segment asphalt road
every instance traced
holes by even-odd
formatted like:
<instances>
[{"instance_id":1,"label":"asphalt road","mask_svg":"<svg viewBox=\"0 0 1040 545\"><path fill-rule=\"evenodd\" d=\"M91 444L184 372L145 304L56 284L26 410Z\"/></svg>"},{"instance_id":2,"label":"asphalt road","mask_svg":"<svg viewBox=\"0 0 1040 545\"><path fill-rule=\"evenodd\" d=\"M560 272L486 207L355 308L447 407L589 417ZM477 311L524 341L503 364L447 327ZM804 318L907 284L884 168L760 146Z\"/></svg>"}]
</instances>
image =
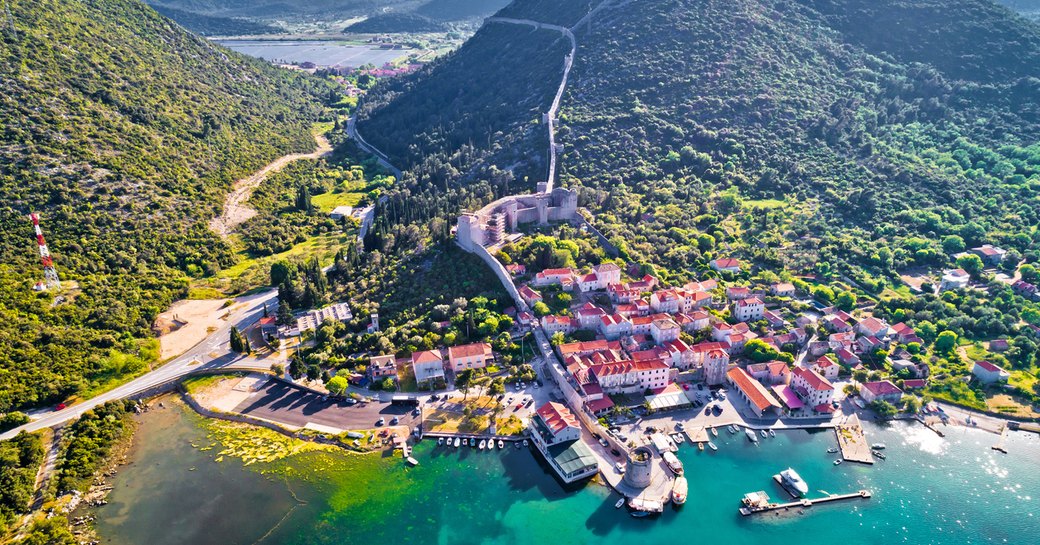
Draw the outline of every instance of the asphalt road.
<instances>
[{"instance_id":1,"label":"asphalt road","mask_svg":"<svg viewBox=\"0 0 1040 545\"><path fill-rule=\"evenodd\" d=\"M116 388L85 401L59 411L47 411L34 413L35 418L32 422L0 434L0 440L10 439L22 431L30 432L58 425L77 418L88 410L110 401L127 398L139 393L203 370L225 369L232 370L268 370L274 360L241 355L230 351L228 343L230 329L234 324L241 330L258 321L262 316L264 305L276 306L277 290L268 290L237 299L230 311L230 317L219 328L190 350L148 373ZM211 358L210 354L218 354Z\"/></svg>"},{"instance_id":2,"label":"asphalt road","mask_svg":"<svg viewBox=\"0 0 1040 545\"><path fill-rule=\"evenodd\" d=\"M388 425L392 418L397 417L401 420L399 425L416 426L419 422L418 417L410 414L414 407L401 405L395 405L385 402L366 402L350 405L345 402L323 399L322 395L275 380L268 380L258 391L252 394L235 408L233 412L302 428L309 424L316 424L346 430L370 429L376 427L376 422L382 417Z\"/></svg>"}]
</instances>

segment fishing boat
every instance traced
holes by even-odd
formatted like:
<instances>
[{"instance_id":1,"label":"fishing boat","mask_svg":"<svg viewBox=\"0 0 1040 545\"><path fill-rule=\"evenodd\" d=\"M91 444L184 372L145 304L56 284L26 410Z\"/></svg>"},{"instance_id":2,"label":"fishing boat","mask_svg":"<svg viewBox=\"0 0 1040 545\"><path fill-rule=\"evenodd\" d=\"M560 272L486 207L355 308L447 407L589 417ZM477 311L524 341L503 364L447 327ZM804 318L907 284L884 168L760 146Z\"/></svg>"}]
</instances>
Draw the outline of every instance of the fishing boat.
<instances>
[{"instance_id":1,"label":"fishing boat","mask_svg":"<svg viewBox=\"0 0 1040 545\"><path fill-rule=\"evenodd\" d=\"M472 447L478 446L475 438L470 438L469 442L469 446Z\"/></svg>"},{"instance_id":2,"label":"fishing boat","mask_svg":"<svg viewBox=\"0 0 1040 545\"><path fill-rule=\"evenodd\" d=\"M517 449L519 449L521 447L521 443L519 442L515 442L514 444Z\"/></svg>"},{"instance_id":3,"label":"fishing boat","mask_svg":"<svg viewBox=\"0 0 1040 545\"><path fill-rule=\"evenodd\" d=\"M460 446L460 439L456 437L454 440L453 445L453 447L457 447L456 448Z\"/></svg>"},{"instance_id":4,"label":"fishing boat","mask_svg":"<svg viewBox=\"0 0 1040 545\"><path fill-rule=\"evenodd\" d=\"M684 470L682 463L677 458L674 453L670 452L665 452L662 456L666 464L672 472L678 475L682 475Z\"/></svg>"},{"instance_id":5,"label":"fishing boat","mask_svg":"<svg viewBox=\"0 0 1040 545\"><path fill-rule=\"evenodd\" d=\"M764 430L760 430L760 433L763 438L767 438L768 437L768 433Z\"/></svg>"},{"instance_id":6,"label":"fishing boat","mask_svg":"<svg viewBox=\"0 0 1040 545\"><path fill-rule=\"evenodd\" d=\"M615 507L617 509L621 508L624 504L625 503L625 499L626 498L622 497L616 502Z\"/></svg>"},{"instance_id":7,"label":"fishing boat","mask_svg":"<svg viewBox=\"0 0 1040 545\"><path fill-rule=\"evenodd\" d=\"M770 428L768 431L770 437L776 437L776 435L773 429Z\"/></svg>"},{"instance_id":8,"label":"fishing boat","mask_svg":"<svg viewBox=\"0 0 1040 545\"><path fill-rule=\"evenodd\" d=\"M677 444L683 444L685 440L682 434L677 433L671 435L672 440Z\"/></svg>"},{"instance_id":9,"label":"fishing boat","mask_svg":"<svg viewBox=\"0 0 1040 545\"><path fill-rule=\"evenodd\" d=\"M745 433L748 439L753 443L757 443L758 439L754 431L749 428L745 428Z\"/></svg>"},{"instance_id":10,"label":"fishing boat","mask_svg":"<svg viewBox=\"0 0 1040 545\"><path fill-rule=\"evenodd\" d=\"M406 463L407 461L408 465L413 467L419 465L419 461L413 457L410 456L406 458Z\"/></svg>"},{"instance_id":11,"label":"fishing boat","mask_svg":"<svg viewBox=\"0 0 1040 545\"><path fill-rule=\"evenodd\" d=\"M638 518L642 518L647 517L653 514L653 513L649 511L639 510L635 510L630 513L632 517Z\"/></svg>"},{"instance_id":12,"label":"fishing boat","mask_svg":"<svg viewBox=\"0 0 1040 545\"><path fill-rule=\"evenodd\" d=\"M675 479L672 490L672 500L675 504L680 505L684 504L686 502L688 490L688 484L686 478L682 476L680 476Z\"/></svg>"},{"instance_id":13,"label":"fishing boat","mask_svg":"<svg viewBox=\"0 0 1040 545\"><path fill-rule=\"evenodd\" d=\"M497 441L497 445L499 449L503 449L504 447L504 441L500 439Z\"/></svg>"},{"instance_id":14,"label":"fishing boat","mask_svg":"<svg viewBox=\"0 0 1040 545\"><path fill-rule=\"evenodd\" d=\"M703 451L704 449L704 443L702 442L697 442L698 450Z\"/></svg>"},{"instance_id":15,"label":"fishing boat","mask_svg":"<svg viewBox=\"0 0 1040 545\"><path fill-rule=\"evenodd\" d=\"M524 447L528 447L529 445L529 441L526 439L523 440L523 445Z\"/></svg>"},{"instance_id":16,"label":"fishing boat","mask_svg":"<svg viewBox=\"0 0 1040 545\"><path fill-rule=\"evenodd\" d=\"M719 435L717 428L712 427L712 428L709 429L714 437L718 437Z\"/></svg>"},{"instance_id":17,"label":"fishing boat","mask_svg":"<svg viewBox=\"0 0 1040 545\"><path fill-rule=\"evenodd\" d=\"M886 445L882 443L876 443L871 445L871 448L875 450L884 450L886 447Z\"/></svg>"},{"instance_id":18,"label":"fishing boat","mask_svg":"<svg viewBox=\"0 0 1040 545\"><path fill-rule=\"evenodd\" d=\"M803 497L808 491L808 485L793 468L788 468L782 471L778 475L774 475L774 479L793 497L798 498Z\"/></svg>"},{"instance_id":19,"label":"fishing boat","mask_svg":"<svg viewBox=\"0 0 1040 545\"><path fill-rule=\"evenodd\" d=\"M736 434L737 432L737 430L735 426L731 424L728 428L730 433L732 434Z\"/></svg>"},{"instance_id":20,"label":"fishing boat","mask_svg":"<svg viewBox=\"0 0 1040 545\"><path fill-rule=\"evenodd\" d=\"M885 460L886 458L885 454L881 452L876 450L872 450L871 453L876 457L882 460Z\"/></svg>"},{"instance_id":21,"label":"fishing boat","mask_svg":"<svg viewBox=\"0 0 1040 545\"><path fill-rule=\"evenodd\" d=\"M830 454L836 453L840 450L836 447L832 447L827 450L827 453L832 453Z\"/></svg>"},{"instance_id":22,"label":"fishing boat","mask_svg":"<svg viewBox=\"0 0 1040 545\"><path fill-rule=\"evenodd\" d=\"M444 443L444 438L442 437L443 438L438 438L437 442L438 446L442 446Z\"/></svg>"},{"instance_id":23,"label":"fishing boat","mask_svg":"<svg viewBox=\"0 0 1040 545\"><path fill-rule=\"evenodd\" d=\"M834 459L833 465L837 466L838 465L839 465L844 461L841 459L836 459L835 461Z\"/></svg>"},{"instance_id":24,"label":"fishing boat","mask_svg":"<svg viewBox=\"0 0 1040 545\"><path fill-rule=\"evenodd\" d=\"M487 445L487 441L482 439L479 443L478 448L479 450L483 450L485 449Z\"/></svg>"},{"instance_id":25,"label":"fishing boat","mask_svg":"<svg viewBox=\"0 0 1040 545\"><path fill-rule=\"evenodd\" d=\"M709 441L708 443L708 447L713 451L717 451L718 449L718 448L713 442Z\"/></svg>"},{"instance_id":26,"label":"fishing boat","mask_svg":"<svg viewBox=\"0 0 1040 545\"><path fill-rule=\"evenodd\" d=\"M740 514L745 516L768 509L771 505L769 497L764 491L746 493L741 502L742 505L739 510Z\"/></svg>"}]
</instances>

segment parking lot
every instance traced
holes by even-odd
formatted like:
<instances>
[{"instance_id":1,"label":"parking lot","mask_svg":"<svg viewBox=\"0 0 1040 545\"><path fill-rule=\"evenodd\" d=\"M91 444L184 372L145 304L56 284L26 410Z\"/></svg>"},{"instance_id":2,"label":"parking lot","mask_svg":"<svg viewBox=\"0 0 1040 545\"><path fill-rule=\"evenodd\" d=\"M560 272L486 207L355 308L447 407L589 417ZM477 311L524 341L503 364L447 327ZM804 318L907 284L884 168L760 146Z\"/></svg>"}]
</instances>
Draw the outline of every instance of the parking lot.
<instances>
[{"instance_id":1,"label":"parking lot","mask_svg":"<svg viewBox=\"0 0 1040 545\"><path fill-rule=\"evenodd\" d=\"M311 424L346 430L354 430L375 428L378 420L383 419L385 424L390 424L393 418L398 418L400 424L412 427L418 424L418 416L412 415L413 407L402 405L394 405L388 402L362 402L354 404L329 399L324 396L274 380L269 380L237 406L233 411L246 415L278 422L301 428Z\"/></svg>"},{"instance_id":2,"label":"parking lot","mask_svg":"<svg viewBox=\"0 0 1040 545\"><path fill-rule=\"evenodd\" d=\"M701 405L692 408L646 415L637 415L626 421L623 417L614 428L614 436L625 443L633 442L638 445L648 441L647 437L653 431L676 432L678 422L687 428L725 426L731 424L744 424L744 419L738 409L743 409L742 402L733 398L726 389L715 390L717 397L713 400L711 392L707 388L697 389L696 385L691 385L689 391L696 394L692 397Z\"/></svg>"}]
</instances>

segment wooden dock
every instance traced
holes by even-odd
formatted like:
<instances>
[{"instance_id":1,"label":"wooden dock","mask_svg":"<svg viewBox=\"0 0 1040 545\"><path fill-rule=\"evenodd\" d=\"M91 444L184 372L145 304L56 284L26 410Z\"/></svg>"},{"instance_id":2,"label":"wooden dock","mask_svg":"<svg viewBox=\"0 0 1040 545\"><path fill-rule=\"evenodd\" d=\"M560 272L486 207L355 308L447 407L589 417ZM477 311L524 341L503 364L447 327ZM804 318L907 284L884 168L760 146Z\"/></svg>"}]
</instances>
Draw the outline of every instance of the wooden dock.
<instances>
[{"instance_id":1,"label":"wooden dock","mask_svg":"<svg viewBox=\"0 0 1040 545\"><path fill-rule=\"evenodd\" d=\"M858 416L853 414L842 423L834 426L836 437L843 459L849 461L872 465L874 461L869 443L867 441Z\"/></svg>"},{"instance_id":2,"label":"wooden dock","mask_svg":"<svg viewBox=\"0 0 1040 545\"><path fill-rule=\"evenodd\" d=\"M994 450L1007 454L1005 444L1008 432L1008 426L1006 425L1001 428L999 437L997 441L991 448Z\"/></svg>"},{"instance_id":3,"label":"wooden dock","mask_svg":"<svg viewBox=\"0 0 1040 545\"><path fill-rule=\"evenodd\" d=\"M807 508L818 504L855 499L868 499L872 497L872 493L868 490L861 490L857 492L846 494L838 494L812 499L803 499L791 502L777 504L773 503L763 506L754 508L742 507L739 510L740 514L746 516L754 514L778 511L794 508Z\"/></svg>"}]
</instances>

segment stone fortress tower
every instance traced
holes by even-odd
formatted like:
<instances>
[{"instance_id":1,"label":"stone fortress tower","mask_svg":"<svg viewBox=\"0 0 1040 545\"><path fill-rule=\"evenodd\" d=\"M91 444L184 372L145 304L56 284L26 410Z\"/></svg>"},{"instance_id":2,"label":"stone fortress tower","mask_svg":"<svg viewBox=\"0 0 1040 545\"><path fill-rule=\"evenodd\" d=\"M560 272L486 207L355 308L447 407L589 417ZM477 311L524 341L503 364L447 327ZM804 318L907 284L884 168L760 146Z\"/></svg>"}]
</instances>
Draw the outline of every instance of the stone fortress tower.
<instances>
[{"instance_id":1,"label":"stone fortress tower","mask_svg":"<svg viewBox=\"0 0 1040 545\"><path fill-rule=\"evenodd\" d=\"M623 481L630 486L638 489L642 489L647 487L651 484L653 464L653 452L649 446L644 445L634 449L629 456Z\"/></svg>"}]
</instances>

